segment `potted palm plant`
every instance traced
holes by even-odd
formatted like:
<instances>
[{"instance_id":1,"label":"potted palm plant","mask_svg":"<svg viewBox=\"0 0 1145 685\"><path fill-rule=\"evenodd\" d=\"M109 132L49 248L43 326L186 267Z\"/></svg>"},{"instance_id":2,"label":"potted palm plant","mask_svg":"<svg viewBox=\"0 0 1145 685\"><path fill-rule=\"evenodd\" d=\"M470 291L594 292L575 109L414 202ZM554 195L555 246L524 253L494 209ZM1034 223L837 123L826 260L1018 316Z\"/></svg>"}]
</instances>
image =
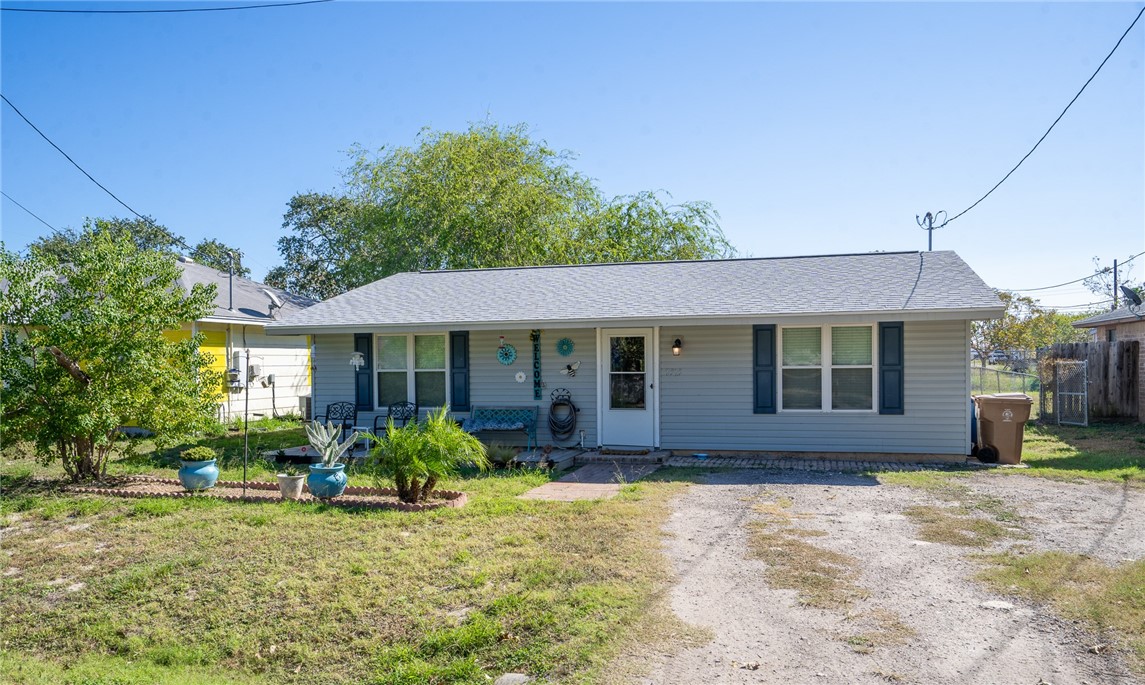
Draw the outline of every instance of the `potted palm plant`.
<instances>
[{"instance_id":1,"label":"potted palm plant","mask_svg":"<svg viewBox=\"0 0 1145 685\"><path fill-rule=\"evenodd\" d=\"M464 466L471 465L483 471L491 466L484 445L449 418L447 406L431 413L423 423L410 423L400 429L389 420L385 434L371 454L371 467L376 482L393 482L398 492L398 497L402 502L415 503L426 501L441 480L457 475Z\"/></svg>"},{"instance_id":2,"label":"potted palm plant","mask_svg":"<svg viewBox=\"0 0 1145 685\"><path fill-rule=\"evenodd\" d=\"M214 486L219 476L219 470L217 466L217 455L214 450L205 446L196 446L183 451L180 456L181 465L178 471L178 478L184 488L189 491L196 491L208 489Z\"/></svg>"},{"instance_id":3,"label":"potted palm plant","mask_svg":"<svg viewBox=\"0 0 1145 685\"><path fill-rule=\"evenodd\" d=\"M358 438L358 433L354 432L343 442L339 441L343 427L332 422L324 425L317 421L306 424L306 432L311 446L317 451L321 458L321 462L309 465L310 473L306 481L312 495L320 499L327 499L339 496L343 493L347 484L347 477L344 471L345 465L337 462L353 446Z\"/></svg>"},{"instance_id":4,"label":"potted palm plant","mask_svg":"<svg viewBox=\"0 0 1145 685\"><path fill-rule=\"evenodd\" d=\"M303 491L306 475L300 465L288 460L284 462L277 463L278 470L277 477L280 494L283 499L296 500L300 499Z\"/></svg>"}]
</instances>

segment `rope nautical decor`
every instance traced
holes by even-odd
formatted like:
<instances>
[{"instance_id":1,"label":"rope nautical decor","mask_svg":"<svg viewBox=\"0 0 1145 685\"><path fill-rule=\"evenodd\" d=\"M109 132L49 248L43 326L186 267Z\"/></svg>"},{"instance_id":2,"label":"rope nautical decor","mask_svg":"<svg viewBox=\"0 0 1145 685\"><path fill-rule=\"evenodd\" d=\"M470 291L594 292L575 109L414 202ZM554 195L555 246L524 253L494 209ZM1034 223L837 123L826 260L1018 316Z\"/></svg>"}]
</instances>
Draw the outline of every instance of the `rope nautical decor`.
<instances>
[{"instance_id":1,"label":"rope nautical decor","mask_svg":"<svg viewBox=\"0 0 1145 685\"><path fill-rule=\"evenodd\" d=\"M530 334L530 339L533 344L533 376L534 400L538 401L542 399L541 352L540 342L541 336L541 330L533 330Z\"/></svg>"},{"instance_id":2,"label":"rope nautical decor","mask_svg":"<svg viewBox=\"0 0 1145 685\"><path fill-rule=\"evenodd\" d=\"M578 408L572 403L570 391L564 388L558 388L551 393L551 402L548 421L550 432L554 441L567 439L575 433Z\"/></svg>"}]
</instances>

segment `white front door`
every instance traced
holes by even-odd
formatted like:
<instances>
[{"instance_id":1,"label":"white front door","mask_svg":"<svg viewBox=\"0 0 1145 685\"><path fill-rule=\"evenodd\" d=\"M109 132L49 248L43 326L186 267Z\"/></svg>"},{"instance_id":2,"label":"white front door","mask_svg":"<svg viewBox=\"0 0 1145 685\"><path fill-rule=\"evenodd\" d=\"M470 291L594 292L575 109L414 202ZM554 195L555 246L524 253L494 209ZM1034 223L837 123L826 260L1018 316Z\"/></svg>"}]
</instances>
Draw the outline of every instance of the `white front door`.
<instances>
[{"instance_id":1,"label":"white front door","mask_svg":"<svg viewBox=\"0 0 1145 685\"><path fill-rule=\"evenodd\" d=\"M601 401L603 409L602 415L601 440L602 445L646 448L654 446L656 395L654 385L654 337L652 329L607 329L602 332Z\"/></svg>"}]
</instances>

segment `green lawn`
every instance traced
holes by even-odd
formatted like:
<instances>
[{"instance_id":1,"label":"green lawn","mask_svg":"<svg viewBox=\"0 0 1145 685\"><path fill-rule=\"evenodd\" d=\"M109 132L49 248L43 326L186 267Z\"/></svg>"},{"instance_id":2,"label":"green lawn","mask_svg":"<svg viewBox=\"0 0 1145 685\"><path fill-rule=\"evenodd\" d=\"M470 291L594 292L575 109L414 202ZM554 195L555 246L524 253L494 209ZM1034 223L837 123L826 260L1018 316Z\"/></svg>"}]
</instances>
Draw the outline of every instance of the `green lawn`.
<instances>
[{"instance_id":1,"label":"green lawn","mask_svg":"<svg viewBox=\"0 0 1145 685\"><path fill-rule=\"evenodd\" d=\"M575 683L597 680L610 659L625 642L664 627L649 625L669 576L657 535L671 495L685 485L657 480L628 485L616 500L565 504L516 499L516 495L549 480L546 474L516 472L467 477L444 485L471 494L466 508L414 513L349 511L312 504L230 504L208 498L127 500L67 495L41 478L54 470L18 460L4 462L0 525L5 538L0 565L0 682L81 685L141 683L484 683L509 670ZM173 475L170 451L147 453L113 463L112 472ZM235 463L234 436L206 441L226 452L225 478L242 473ZM259 440L264 448L301 443L296 430L266 432ZM252 475L269 481L272 472L260 466ZM367 484L365 476L354 475L351 482Z\"/></svg>"},{"instance_id":2,"label":"green lawn","mask_svg":"<svg viewBox=\"0 0 1145 685\"><path fill-rule=\"evenodd\" d=\"M1064 479L1079 478L1128 482L1145 485L1145 428L1139 423L1102 423L1084 427L1026 425L1022 461L1030 467L1022 471L1030 475Z\"/></svg>"}]
</instances>

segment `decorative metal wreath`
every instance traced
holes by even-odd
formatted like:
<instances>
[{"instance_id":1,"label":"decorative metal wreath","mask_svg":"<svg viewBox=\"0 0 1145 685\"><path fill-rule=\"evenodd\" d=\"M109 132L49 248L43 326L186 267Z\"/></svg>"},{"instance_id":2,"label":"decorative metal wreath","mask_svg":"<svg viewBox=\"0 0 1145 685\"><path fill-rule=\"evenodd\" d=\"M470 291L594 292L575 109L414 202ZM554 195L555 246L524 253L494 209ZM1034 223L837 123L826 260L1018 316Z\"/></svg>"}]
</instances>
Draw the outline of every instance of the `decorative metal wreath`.
<instances>
[{"instance_id":1,"label":"decorative metal wreath","mask_svg":"<svg viewBox=\"0 0 1145 685\"><path fill-rule=\"evenodd\" d=\"M499 362L503 365L509 366L513 364L517 357L517 352L514 346L507 343L498 349L497 356Z\"/></svg>"},{"instance_id":2,"label":"decorative metal wreath","mask_svg":"<svg viewBox=\"0 0 1145 685\"><path fill-rule=\"evenodd\" d=\"M574 350L574 342L569 338L565 337L557 341L556 346L557 352L562 356L568 356L572 354Z\"/></svg>"}]
</instances>

